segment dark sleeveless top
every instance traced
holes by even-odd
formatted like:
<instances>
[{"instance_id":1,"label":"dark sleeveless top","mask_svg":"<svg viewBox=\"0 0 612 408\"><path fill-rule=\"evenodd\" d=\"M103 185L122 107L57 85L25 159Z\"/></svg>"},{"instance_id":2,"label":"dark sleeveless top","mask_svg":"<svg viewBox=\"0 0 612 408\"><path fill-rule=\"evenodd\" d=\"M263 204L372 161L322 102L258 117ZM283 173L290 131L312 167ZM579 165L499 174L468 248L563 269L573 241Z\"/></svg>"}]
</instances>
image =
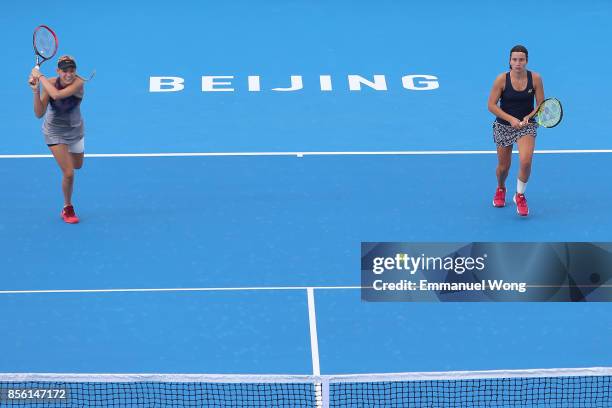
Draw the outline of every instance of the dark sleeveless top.
<instances>
[{"instance_id":1,"label":"dark sleeveless top","mask_svg":"<svg viewBox=\"0 0 612 408\"><path fill-rule=\"evenodd\" d=\"M501 94L500 107L504 112L520 120L533 111L534 107L535 90L533 84L533 80L531 71L527 71L527 86L525 90L519 92L512 87L510 76L510 72L506 72L506 77L505 88ZM507 121L498 117L496 121L507 126L511 124ZM529 122L534 122L533 117Z\"/></svg>"}]
</instances>

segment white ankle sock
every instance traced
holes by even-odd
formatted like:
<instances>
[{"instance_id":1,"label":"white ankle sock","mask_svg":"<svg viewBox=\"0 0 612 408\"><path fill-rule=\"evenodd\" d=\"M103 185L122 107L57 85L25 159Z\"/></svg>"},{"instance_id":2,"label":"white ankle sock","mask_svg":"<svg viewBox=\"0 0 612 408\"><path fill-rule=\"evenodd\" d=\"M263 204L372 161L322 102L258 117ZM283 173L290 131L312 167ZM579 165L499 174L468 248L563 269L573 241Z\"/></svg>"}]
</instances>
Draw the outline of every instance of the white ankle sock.
<instances>
[{"instance_id":1,"label":"white ankle sock","mask_svg":"<svg viewBox=\"0 0 612 408\"><path fill-rule=\"evenodd\" d=\"M524 194L526 189L527 183L528 182L523 182L519 179L517 177L517 193L520 194Z\"/></svg>"}]
</instances>

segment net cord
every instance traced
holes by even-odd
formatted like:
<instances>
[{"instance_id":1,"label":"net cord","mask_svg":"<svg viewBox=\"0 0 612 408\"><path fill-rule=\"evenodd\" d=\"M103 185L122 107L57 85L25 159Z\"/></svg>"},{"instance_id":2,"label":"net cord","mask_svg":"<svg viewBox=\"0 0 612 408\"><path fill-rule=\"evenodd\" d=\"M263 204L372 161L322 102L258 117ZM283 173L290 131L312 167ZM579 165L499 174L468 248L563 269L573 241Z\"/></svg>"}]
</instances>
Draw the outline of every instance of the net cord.
<instances>
[{"instance_id":1,"label":"net cord","mask_svg":"<svg viewBox=\"0 0 612 408\"><path fill-rule=\"evenodd\" d=\"M503 378L573 377L612 376L612 367L591 367L583 368L534 369L514 370L464 371L429 372L383 373L361 374L331 375L265 375L215 374L204 375L196 374L103 374L49 373L0 373L0 381L7 382L51 381L58 382L172 382L245 383L308 383L321 384L323 394L330 383L349 382L415 381L488 379Z\"/></svg>"}]
</instances>

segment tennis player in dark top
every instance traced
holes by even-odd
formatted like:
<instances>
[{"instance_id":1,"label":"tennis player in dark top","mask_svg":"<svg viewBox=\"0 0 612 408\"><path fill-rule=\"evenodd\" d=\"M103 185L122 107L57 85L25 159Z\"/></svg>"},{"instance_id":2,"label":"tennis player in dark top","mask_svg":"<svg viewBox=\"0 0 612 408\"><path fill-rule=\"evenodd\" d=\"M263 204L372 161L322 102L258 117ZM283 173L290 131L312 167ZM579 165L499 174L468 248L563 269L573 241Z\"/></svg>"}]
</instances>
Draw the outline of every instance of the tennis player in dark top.
<instances>
[{"instance_id":1,"label":"tennis player in dark top","mask_svg":"<svg viewBox=\"0 0 612 408\"><path fill-rule=\"evenodd\" d=\"M84 82L76 73L76 63L73 57L63 56L58 59L57 77L47 79L37 68L33 69L28 82L34 93L33 104L35 116L39 118L44 117L42 128L46 144L52 153L63 173L62 186L64 197L64 206L61 213L62 219L67 223L74 224L79 222L72 203L72 196L74 180L74 170L82 168L84 155L84 125L80 109L84 94Z\"/></svg>"},{"instance_id":2,"label":"tennis player in dark top","mask_svg":"<svg viewBox=\"0 0 612 408\"><path fill-rule=\"evenodd\" d=\"M528 51L523 45L517 45L510 50L510 70L497 76L494 82L488 101L488 110L496 116L493 126L493 139L497 146L498 165L496 171L498 184L493 201L494 207L504 207L506 191L505 182L510 168L514 143L518 145L520 165L517 182L517 189L513 199L517 207L517 213L521 216L527 216L529 211L525 194L526 186L530 176L532 160L537 132L537 125L533 118L536 112L536 108L544 99L544 92L542 79L539 74L527 70L528 56ZM536 103L534 107L534 97Z\"/></svg>"}]
</instances>

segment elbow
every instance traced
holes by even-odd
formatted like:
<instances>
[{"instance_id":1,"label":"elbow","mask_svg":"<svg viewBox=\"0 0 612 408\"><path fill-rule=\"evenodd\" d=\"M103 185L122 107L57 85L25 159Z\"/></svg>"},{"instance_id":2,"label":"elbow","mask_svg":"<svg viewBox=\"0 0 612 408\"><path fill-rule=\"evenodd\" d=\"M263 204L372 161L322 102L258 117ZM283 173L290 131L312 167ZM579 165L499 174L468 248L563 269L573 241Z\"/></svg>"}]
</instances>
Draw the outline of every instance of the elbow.
<instances>
[{"instance_id":1,"label":"elbow","mask_svg":"<svg viewBox=\"0 0 612 408\"><path fill-rule=\"evenodd\" d=\"M49 97L55 100L57 100L61 99L59 91L58 91L54 89L49 92L48 93Z\"/></svg>"},{"instance_id":2,"label":"elbow","mask_svg":"<svg viewBox=\"0 0 612 408\"><path fill-rule=\"evenodd\" d=\"M488 111L494 114L495 115L497 115L499 107L496 100L495 102L489 101L487 105Z\"/></svg>"}]
</instances>

